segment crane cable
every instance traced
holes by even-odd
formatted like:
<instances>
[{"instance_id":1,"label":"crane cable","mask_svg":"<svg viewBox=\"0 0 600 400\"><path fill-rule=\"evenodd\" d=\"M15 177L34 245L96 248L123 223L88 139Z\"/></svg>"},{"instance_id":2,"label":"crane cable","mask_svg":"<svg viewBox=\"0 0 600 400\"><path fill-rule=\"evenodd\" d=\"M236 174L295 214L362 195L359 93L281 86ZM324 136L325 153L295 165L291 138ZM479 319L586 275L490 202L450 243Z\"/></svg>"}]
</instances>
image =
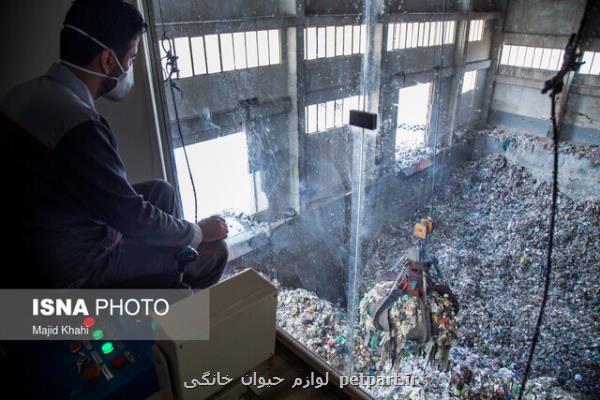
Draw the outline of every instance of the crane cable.
<instances>
[{"instance_id":1,"label":"crane cable","mask_svg":"<svg viewBox=\"0 0 600 400\"><path fill-rule=\"evenodd\" d=\"M164 83L169 85L177 127L178 135L181 142L187 169L193 193L194 201L194 222L198 222L198 201L196 188L194 179L182 130L179 114L178 106L176 101L175 90L179 91L183 97L182 91L173 80L173 76L178 74L179 70L177 66L177 61L178 57L174 54L172 47L172 41L168 38L164 21L162 8L160 0L158 2L158 3L161 22L163 27L163 31L161 41L161 46L165 54L165 56L161 58L161 67L162 65L162 61L166 59L166 67L162 69L164 74L166 77ZM164 46L166 41L168 44L168 48Z\"/></svg>"},{"instance_id":2,"label":"crane cable","mask_svg":"<svg viewBox=\"0 0 600 400\"><path fill-rule=\"evenodd\" d=\"M542 300L537 320L532 338L525 370L521 381L518 400L521 400L525 392L527 382L531 369L533 359L538 341L549 292L552 264L552 255L554 243L555 218L557 210L558 184L558 155L559 135L558 124L556 116L556 98L558 94L562 92L564 85L563 79L568 72L576 72L582 64L580 61L582 54L578 50L586 20L589 13L590 0L588 1L577 34L572 34L566 47L561 68L553 78L545 82L542 94L550 91L551 107L553 165L552 174L551 200L550 217L548 232L548 242L543 293Z\"/></svg>"}]
</instances>

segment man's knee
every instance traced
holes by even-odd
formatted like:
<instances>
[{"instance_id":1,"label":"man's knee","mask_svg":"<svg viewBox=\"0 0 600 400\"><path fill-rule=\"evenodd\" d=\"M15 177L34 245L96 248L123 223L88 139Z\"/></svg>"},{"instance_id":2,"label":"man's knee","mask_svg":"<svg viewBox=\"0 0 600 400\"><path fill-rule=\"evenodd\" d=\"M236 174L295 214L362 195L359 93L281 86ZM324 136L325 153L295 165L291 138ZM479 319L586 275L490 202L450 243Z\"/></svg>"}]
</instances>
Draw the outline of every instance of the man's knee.
<instances>
[{"instance_id":1,"label":"man's knee","mask_svg":"<svg viewBox=\"0 0 600 400\"><path fill-rule=\"evenodd\" d=\"M188 265L184 280L190 284L193 288L205 288L213 285L218 282L222 275L227 264L229 254L227 244L224 240L212 242L202 243L198 249L198 261Z\"/></svg>"},{"instance_id":2,"label":"man's knee","mask_svg":"<svg viewBox=\"0 0 600 400\"><path fill-rule=\"evenodd\" d=\"M224 240L218 240L220 241L209 242L205 242L200 245L198 249L198 253L199 257L207 257L214 258L224 265L227 261L229 257L229 252L227 242Z\"/></svg>"},{"instance_id":3,"label":"man's knee","mask_svg":"<svg viewBox=\"0 0 600 400\"><path fill-rule=\"evenodd\" d=\"M133 185L133 186L137 193L142 195L144 199L163 211L179 218L180 216L177 201L175 188L167 181L159 179L154 179Z\"/></svg>"},{"instance_id":4,"label":"man's knee","mask_svg":"<svg viewBox=\"0 0 600 400\"><path fill-rule=\"evenodd\" d=\"M160 179L153 179L147 182L153 187L153 191L156 191L163 194L171 195L175 195L175 190L173 186L168 182L166 180Z\"/></svg>"}]
</instances>

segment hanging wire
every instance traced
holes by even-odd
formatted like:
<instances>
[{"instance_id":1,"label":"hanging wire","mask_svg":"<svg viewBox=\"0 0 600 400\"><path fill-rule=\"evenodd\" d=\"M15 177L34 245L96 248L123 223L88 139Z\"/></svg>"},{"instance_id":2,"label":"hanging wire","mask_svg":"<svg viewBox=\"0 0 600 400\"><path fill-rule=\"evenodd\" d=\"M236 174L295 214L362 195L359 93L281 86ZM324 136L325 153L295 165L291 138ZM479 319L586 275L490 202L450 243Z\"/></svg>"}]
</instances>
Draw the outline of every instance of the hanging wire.
<instances>
[{"instance_id":1,"label":"hanging wire","mask_svg":"<svg viewBox=\"0 0 600 400\"><path fill-rule=\"evenodd\" d=\"M435 192L435 182L437 167L437 153L440 115L442 102L436 101L436 95L438 100L441 98L441 74L443 70L443 64L444 60L443 53L443 43L445 35L446 23L446 18L447 9L446 4L448 0L447 0L442 3L442 25L441 40L442 44L438 47L437 52L439 56L440 63L438 67L435 66L436 56L436 51L433 52L433 58L432 62L433 72L433 86L434 92L432 104L437 104L436 107L435 126L433 138L434 138L433 158L431 178L430 211L429 218L434 222ZM436 74L436 68L437 70L437 79L435 78Z\"/></svg>"},{"instance_id":2,"label":"hanging wire","mask_svg":"<svg viewBox=\"0 0 600 400\"><path fill-rule=\"evenodd\" d=\"M551 104L552 139L553 162L551 196L550 218L548 232L548 242L542 301L540 307L537 320L532 338L525 369L521 382L518 399L521 400L525 392L526 387L536 349L543 320L549 292L550 282L552 267L552 255L554 244L555 218L557 211L558 183L558 170L559 166L558 159L559 133L558 124L556 114L556 97L561 93L564 86L564 77L570 72L575 73L583 63L579 61L583 54L578 50L579 46L587 19L590 13L589 8L592 2L588 2L584 11L577 34L572 34L565 49L561 68L553 78L545 82L542 93L550 92Z\"/></svg>"},{"instance_id":3,"label":"hanging wire","mask_svg":"<svg viewBox=\"0 0 600 400\"><path fill-rule=\"evenodd\" d=\"M194 222L198 222L198 203L196 187L182 130L179 114L178 105L176 100L175 91L179 92L181 97L181 101L183 101L183 93L182 89L178 87L174 79L178 76L179 70L177 66L177 61L178 57L174 54L172 41L168 38L164 21L161 1L157 0L160 17L160 21L163 27L163 32L161 42L161 46L165 54L161 59L161 68L165 78L164 83L169 87L172 100L178 133L182 146L187 169L191 184L194 198ZM164 68L163 65L163 60L166 60ZM169 45L165 47L165 41Z\"/></svg>"}]
</instances>

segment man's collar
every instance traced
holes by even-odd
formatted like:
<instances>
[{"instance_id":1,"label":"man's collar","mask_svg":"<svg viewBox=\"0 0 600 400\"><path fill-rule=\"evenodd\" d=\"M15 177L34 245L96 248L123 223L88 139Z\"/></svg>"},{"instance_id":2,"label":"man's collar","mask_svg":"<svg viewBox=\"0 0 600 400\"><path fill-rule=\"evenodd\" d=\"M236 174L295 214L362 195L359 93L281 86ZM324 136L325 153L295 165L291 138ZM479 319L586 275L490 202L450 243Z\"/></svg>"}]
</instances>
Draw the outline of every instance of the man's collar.
<instances>
[{"instance_id":1,"label":"man's collar","mask_svg":"<svg viewBox=\"0 0 600 400\"><path fill-rule=\"evenodd\" d=\"M47 72L45 76L50 78L64 85L74 93L93 110L95 110L95 106L93 98L86 84L82 81L65 66L59 63L54 63Z\"/></svg>"}]
</instances>

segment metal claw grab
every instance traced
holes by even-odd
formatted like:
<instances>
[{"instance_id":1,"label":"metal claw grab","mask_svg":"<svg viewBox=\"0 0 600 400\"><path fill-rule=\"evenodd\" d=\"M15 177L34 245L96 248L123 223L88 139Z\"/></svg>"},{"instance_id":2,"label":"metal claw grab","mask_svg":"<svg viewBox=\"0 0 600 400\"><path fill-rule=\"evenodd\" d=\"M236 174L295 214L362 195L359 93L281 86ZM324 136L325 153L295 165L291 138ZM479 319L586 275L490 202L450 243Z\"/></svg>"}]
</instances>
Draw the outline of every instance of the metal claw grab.
<instances>
[{"instance_id":1,"label":"metal claw grab","mask_svg":"<svg viewBox=\"0 0 600 400\"><path fill-rule=\"evenodd\" d=\"M413 234L418 238L418 247L408 249L404 266L389 293L375 305L373 312L373 323L377 328L391 333L394 325L390 321L390 309L397 300L405 295L416 298L418 304L416 325L407 333L406 338L413 341L419 345L429 342L431 338L437 335L439 330L437 324L433 324L429 301L429 297L432 292L436 292L443 297L448 297L455 315L459 312L458 301L448 286L437 283L441 276L436 258L428 259L425 250L426 239L433 229L433 225L430 219L423 219L414 226ZM432 265L436 271L437 280L433 278L430 273Z\"/></svg>"}]
</instances>

